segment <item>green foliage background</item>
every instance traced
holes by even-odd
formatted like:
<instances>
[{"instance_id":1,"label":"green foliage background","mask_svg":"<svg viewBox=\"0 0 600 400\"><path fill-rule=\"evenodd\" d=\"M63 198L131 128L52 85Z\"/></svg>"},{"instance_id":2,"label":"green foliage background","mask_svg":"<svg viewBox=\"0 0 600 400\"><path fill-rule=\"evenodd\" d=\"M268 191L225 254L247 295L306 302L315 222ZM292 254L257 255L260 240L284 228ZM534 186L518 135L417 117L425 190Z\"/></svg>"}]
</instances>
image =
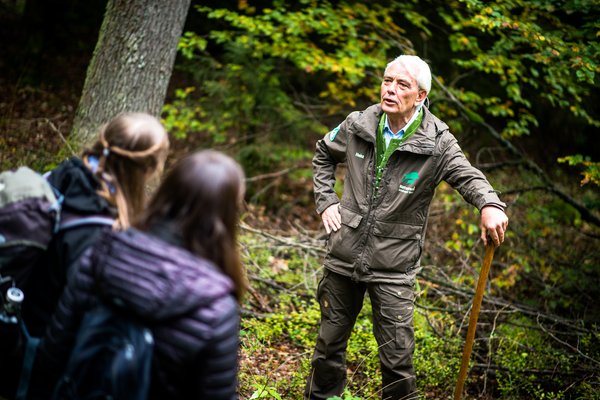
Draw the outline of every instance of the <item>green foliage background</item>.
<instances>
[{"instance_id":1,"label":"green foliage background","mask_svg":"<svg viewBox=\"0 0 600 400\"><path fill-rule=\"evenodd\" d=\"M553 129L552 137L577 134L573 141L583 145L576 150L585 149L600 126L598 111L596 107L600 53L598 7L595 1L456 1L362 2L297 1L238 2L237 7L221 8L195 5L203 24L201 29L187 31L180 44L181 54L186 60L181 67L189 71L197 85L193 90L196 94L187 109L181 95L175 107L166 108L170 117L180 111L189 123L178 127L181 134L210 133L217 143L222 142L226 131L233 131L242 144L255 143L265 137L288 143L299 143L325 131L351 111L376 101L380 76L387 62L401 53L418 54L431 63L435 81L430 97L432 110L443 119L458 133L471 130L484 131L478 124L489 124L506 139ZM597 154L563 154L561 159L579 167L584 175L583 183L598 183L598 162L588 158Z\"/></svg>"},{"instance_id":2,"label":"green foliage background","mask_svg":"<svg viewBox=\"0 0 600 400\"><path fill-rule=\"evenodd\" d=\"M481 319L466 398L598 398L599 382L598 307L593 305L599 271L598 226L565 198L571 196L594 216L598 211L598 147L594 142L600 123L597 106L598 92L600 12L595 1L377 1L371 2L302 0L298 1L238 1L235 5L195 6L201 26L192 24L180 42L181 60L177 67L190 77L190 85L177 91L174 101L165 107L165 122L183 138L199 135L206 145L220 146L236 155L250 177L261 177L278 170L295 171L293 179L268 183L250 179L248 198L251 206L266 207L266 212L288 221L297 219L292 206L310 211L313 201L306 191L314 142L351 112L378 101L379 80L386 63L401 53L416 54L429 61L435 78L429 108L450 125L475 163L483 169L510 205L511 226L506 243L497 254L487 294L491 299ZM313 297L322 255L289 245L282 255L269 239L262 243L252 235L245 237L246 262L255 292L248 301L243 336L245 360L241 373L241 394L246 398L301 398L320 314ZM424 398L449 398L455 383L472 292L481 261L477 214L444 184L436 193L415 322L417 346L415 362L420 390ZM366 303L348 348L349 384L343 399L376 398L380 383L376 346L371 333L370 309ZM555 141L554 146L527 154L520 148L529 141ZM261 371L256 369L251 359L264 358Z\"/></svg>"},{"instance_id":3,"label":"green foliage background","mask_svg":"<svg viewBox=\"0 0 600 400\"><path fill-rule=\"evenodd\" d=\"M600 216L600 125L598 79L600 56L600 6L593 0L514 0L300 1L193 0L163 120L173 136L173 156L211 146L234 155L246 169L248 192L241 247L252 287L243 304L240 398L301 399L320 317L314 297L324 253L323 232L313 209L310 162L315 142L350 113L378 101L379 80L386 63L401 53L417 54L429 62L435 78L429 108L449 125L474 164L482 169L509 205L510 226L505 244L497 250L486 290L464 399L600 399L600 288ZM46 171L70 153L62 144L79 94L73 88L81 84L96 40L90 26L99 26L105 1L31 2L0 1L0 15L13 11L11 24L0 24L0 31L15 36L27 27L26 41L7 41L0 49L0 72L15 62L14 83L1 76L0 127L0 164L3 169L22 163ZM414 359L422 398L449 399L455 384L470 306L483 252L478 237L478 213L445 184L440 185L432 205L415 317L417 347ZM348 385L344 400L377 398L380 383L379 368L367 301L348 347ZM42 30L30 30L35 23L26 12L10 10L24 4L44 6ZM87 13L59 13L80 3ZM62 55L65 49L80 55L79 61ZM69 77L58 87L60 72ZM18 59L7 50L17 48ZM79 71L81 83L71 77Z\"/></svg>"}]
</instances>

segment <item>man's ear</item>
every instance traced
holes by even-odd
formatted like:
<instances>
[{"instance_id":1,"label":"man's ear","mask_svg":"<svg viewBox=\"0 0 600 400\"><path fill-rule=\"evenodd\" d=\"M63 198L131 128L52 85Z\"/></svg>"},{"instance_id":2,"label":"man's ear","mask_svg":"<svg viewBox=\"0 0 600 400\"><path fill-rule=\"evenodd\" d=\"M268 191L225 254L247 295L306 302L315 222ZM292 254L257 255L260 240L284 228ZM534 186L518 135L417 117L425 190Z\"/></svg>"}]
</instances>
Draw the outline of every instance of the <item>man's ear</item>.
<instances>
[{"instance_id":1,"label":"man's ear","mask_svg":"<svg viewBox=\"0 0 600 400\"><path fill-rule=\"evenodd\" d=\"M420 103L424 101L427 96L427 91L426 91L422 89L418 91L418 93L416 101Z\"/></svg>"}]
</instances>

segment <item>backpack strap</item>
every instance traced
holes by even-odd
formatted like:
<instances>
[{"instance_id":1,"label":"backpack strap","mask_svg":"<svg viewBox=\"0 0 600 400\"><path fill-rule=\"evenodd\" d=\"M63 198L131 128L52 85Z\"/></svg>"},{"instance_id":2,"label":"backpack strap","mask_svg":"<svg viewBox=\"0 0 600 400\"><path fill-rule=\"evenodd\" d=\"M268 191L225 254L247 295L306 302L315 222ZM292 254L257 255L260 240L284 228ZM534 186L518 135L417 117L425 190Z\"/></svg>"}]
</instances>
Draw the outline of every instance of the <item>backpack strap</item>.
<instances>
[{"instance_id":1,"label":"backpack strap","mask_svg":"<svg viewBox=\"0 0 600 400\"><path fill-rule=\"evenodd\" d=\"M26 400L30 382L31 374L37 350L41 339L30 335L22 319L19 323L25 340L25 352L17 391L15 396L15 400Z\"/></svg>"},{"instance_id":2,"label":"backpack strap","mask_svg":"<svg viewBox=\"0 0 600 400\"><path fill-rule=\"evenodd\" d=\"M61 221L58 227L57 231L62 231L73 228L88 225L97 225L110 226L112 227L115 221L114 219L106 216L96 215L81 217L75 217L67 218Z\"/></svg>"},{"instance_id":3,"label":"backpack strap","mask_svg":"<svg viewBox=\"0 0 600 400\"><path fill-rule=\"evenodd\" d=\"M75 213L62 211L62 207L64 200L64 195L55 187L49 182L49 177L53 171L48 171L42 175L50 187L56 198L56 200L50 207L49 211L54 211L60 216L57 220L54 229L55 233L65 230L81 226L90 225L99 225L112 226L115 221L114 219L103 215L83 215Z\"/></svg>"}]
</instances>

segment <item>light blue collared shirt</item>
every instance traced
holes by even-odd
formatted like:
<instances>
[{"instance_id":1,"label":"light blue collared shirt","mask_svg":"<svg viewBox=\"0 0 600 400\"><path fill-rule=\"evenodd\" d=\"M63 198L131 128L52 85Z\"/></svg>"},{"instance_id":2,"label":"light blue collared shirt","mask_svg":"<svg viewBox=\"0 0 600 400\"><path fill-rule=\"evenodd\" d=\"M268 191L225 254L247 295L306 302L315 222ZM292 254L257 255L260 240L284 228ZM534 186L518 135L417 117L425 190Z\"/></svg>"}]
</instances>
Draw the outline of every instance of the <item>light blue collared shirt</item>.
<instances>
[{"instance_id":1,"label":"light blue collared shirt","mask_svg":"<svg viewBox=\"0 0 600 400\"><path fill-rule=\"evenodd\" d=\"M403 136L406 130L418 116L421 108L421 106L418 106L413 114L413 115L406 125L399 131L395 133L390 130L387 114L385 117L385 119L383 131L383 135L385 140L386 148L388 147L391 140L394 139L401 139Z\"/></svg>"}]
</instances>

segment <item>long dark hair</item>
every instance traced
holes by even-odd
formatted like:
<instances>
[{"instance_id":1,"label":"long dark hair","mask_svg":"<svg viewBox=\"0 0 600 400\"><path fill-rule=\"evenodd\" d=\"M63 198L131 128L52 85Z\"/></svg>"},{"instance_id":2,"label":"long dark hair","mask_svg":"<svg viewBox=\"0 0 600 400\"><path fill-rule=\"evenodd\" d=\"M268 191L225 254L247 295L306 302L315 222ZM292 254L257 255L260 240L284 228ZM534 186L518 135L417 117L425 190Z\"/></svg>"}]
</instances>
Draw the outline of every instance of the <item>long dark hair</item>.
<instances>
[{"instance_id":1,"label":"long dark hair","mask_svg":"<svg viewBox=\"0 0 600 400\"><path fill-rule=\"evenodd\" d=\"M237 240L237 233L241 206L245 188L244 172L237 162L225 154L211 150L202 150L179 161L167 175L151 199L137 226L142 229L149 229L156 224L168 224L182 240L182 244L187 250L216 264L234 283L236 296L240 301L246 286L246 281L241 264Z\"/></svg>"}]
</instances>

